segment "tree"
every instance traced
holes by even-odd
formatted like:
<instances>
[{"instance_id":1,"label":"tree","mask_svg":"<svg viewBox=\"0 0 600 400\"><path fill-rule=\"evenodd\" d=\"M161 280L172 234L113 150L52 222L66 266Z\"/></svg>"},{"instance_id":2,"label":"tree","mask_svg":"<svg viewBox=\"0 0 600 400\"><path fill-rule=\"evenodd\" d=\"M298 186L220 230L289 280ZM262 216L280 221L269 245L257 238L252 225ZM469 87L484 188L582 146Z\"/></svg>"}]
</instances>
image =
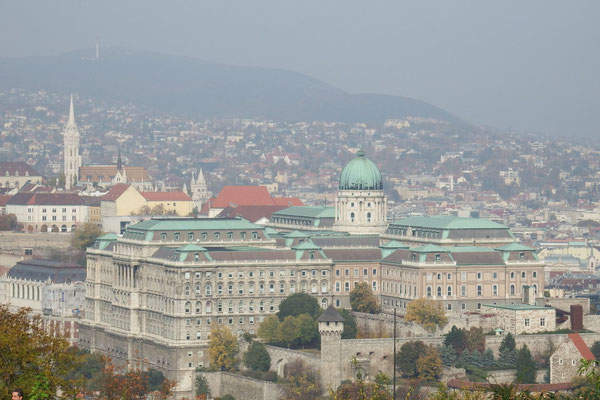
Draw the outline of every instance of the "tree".
<instances>
[{"instance_id":1,"label":"tree","mask_svg":"<svg viewBox=\"0 0 600 400\"><path fill-rule=\"evenodd\" d=\"M269 315L260 325L257 333L259 337L268 342L271 343L279 341L279 326L280 322L276 315Z\"/></svg>"},{"instance_id":2,"label":"tree","mask_svg":"<svg viewBox=\"0 0 600 400\"><path fill-rule=\"evenodd\" d=\"M450 345L445 345L444 343L444 345L440 347L440 356L444 365L448 366L452 366L455 365L458 358L457 354L454 348Z\"/></svg>"},{"instance_id":3,"label":"tree","mask_svg":"<svg viewBox=\"0 0 600 400\"><path fill-rule=\"evenodd\" d=\"M313 319L310 315L306 314L302 314L296 318L299 331L299 340L303 347L307 344L313 341L318 335L318 326L317 321Z\"/></svg>"},{"instance_id":4,"label":"tree","mask_svg":"<svg viewBox=\"0 0 600 400\"><path fill-rule=\"evenodd\" d=\"M420 299L410 301L407 307L405 317L405 321L415 321L427 330L431 332L435 331L437 328L441 328L447 324L447 318L444 312L438 304L434 300Z\"/></svg>"},{"instance_id":5,"label":"tree","mask_svg":"<svg viewBox=\"0 0 600 400\"><path fill-rule=\"evenodd\" d=\"M481 352L485 351L485 335L482 328L476 327L472 327L467 331L465 329L466 346L472 353L475 349Z\"/></svg>"},{"instance_id":6,"label":"tree","mask_svg":"<svg viewBox=\"0 0 600 400\"><path fill-rule=\"evenodd\" d=\"M64 338L60 332L54 330L48 331L44 329L40 316L30 314L30 309L23 308L14 313L10 312L7 305L0 305L0 393L8 393L12 388L19 387L25 389L25 398L29 398L34 387L38 391L35 395L55 398L56 389L61 389L63 397L74 398L75 394L83 387L82 379L71 379L82 362L75 349L70 349L68 341Z\"/></svg>"},{"instance_id":7,"label":"tree","mask_svg":"<svg viewBox=\"0 0 600 400\"><path fill-rule=\"evenodd\" d=\"M417 373L419 378L431 381L437 379L441 376L442 370L442 362L438 351L432 344L426 347L426 352L422 353L418 358L416 363L416 367Z\"/></svg>"},{"instance_id":8,"label":"tree","mask_svg":"<svg viewBox=\"0 0 600 400\"><path fill-rule=\"evenodd\" d=\"M266 349L265 345L261 342L253 341L250 345L247 352L243 356L243 362L246 367L256 371L268 371L270 367L271 361L270 355Z\"/></svg>"},{"instance_id":9,"label":"tree","mask_svg":"<svg viewBox=\"0 0 600 400\"><path fill-rule=\"evenodd\" d=\"M450 331L446 335L444 342L444 346L450 346L454 348L456 355L460 355L467 346L467 339L464 330L457 327L453 325Z\"/></svg>"},{"instance_id":10,"label":"tree","mask_svg":"<svg viewBox=\"0 0 600 400\"><path fill-rule=\"evenodd\" d=\"M418 376L417 363L418 358L427 351L427 346L421 341L410 341L405 343L401 346L400 351L396 353L396 363L397 367L405 377L414 377Z\"/></svg>"},{"instance_id":11,"label":"tree","mask_svg":"<svg viewBox=\"0 0 600 400\"><path fill-rule=\"evenodd\" d=\"M486 349L482 355L482 363L484 368L490 368L495 366L496 364L496 360L495 358L492 350L488 348L489 349Z\"/></svg>"},{"instance_id":12,"label":"tree","mask_svg":"<svg viewBox=\"0 0 600 400\"><path fill-rule=\"evenodd\" d=\"M71 246L77 250L85 252L87 248L91 246L94 242L102 233L100 226L89 222L84 224L82 228L74 232L71 239Z\"/></svg>"},{"instance_id":13,"label":"tree","mask_svg":"<svg viewBox=\"0 0 600 400\"><path fill-rule=\"evenodd\" d=\"M278 333L278 337L289 347L293 344L299 340L300 334L300 329L297 318L289 315L279 324Z\"/></svg>"},{"instance_id":14,"label":"tree","mask_svg":"<svg viewBox=\"0 0 600 400\"><path fill-rule=\"evenodd\" d=\"M341 338L344 339L355 339L357 334L357 329L356 322L351 312L346 309L341 308L336 310L341 314L344 319L344 327Z\"/></svg>"},{"instance_id":15,"label":"tree","mask_svg":"<svg viewBox=\"0 0 600 400\"><path fill-rule=\"evenodd\" d=\"M207 379L203 374L199 373L196 376L195 384L196 390L196 396L206 399L210 396L210 388Z\"/></svg>"},{"instance_id":16,"label":"tree","mask_svg":"<svg viewBox=\"0 0 600 400\"><path fill-rule=\"evenodd\" d=\"M519 383L535 383L536 375L536 366L530 351L526 345L523 345L519 350L517 354L517 358L516 362L517 366L516 381Z\"/></svg>"},{"instance_id":17,"label":"tree","mask_svg":"<svg viewBox=\"0 0 600 400\"><path fill-rule=\"evenodd\" d=\"M295 293L285 298L280 304L277 316L281 322L288 316L292 316L296 317L302 314L307 314L316 319L321 314L322 310L316 298L305 293Z\"/></svg>"},{"instance_id":18,"label":"tree","mask_svg":"<svg viewBox=\"0 0 600 400\"><path fill-rule=\"evenodd\" d=\"M287 367L288 372L283 385L282 389L284 393L282 400L312 400L318 398L322 392L322 387L319 372L309 367L301 359L296 359L288 364Z\"/></svg>"},{"instance_id":19,"label":"tree","mask_svg":"<svg viewBox=\"0 0 600 400\"><path fill-rule=\"evenodd\" d=\"M155 387L150 383L149 374L143 371L137 366L131 368L131 364L125 372L123 372L114 366L110 359L106 359L105 367L102 372L102 384L99 391L102 398L106 400L145 400L150 392L154 391ZM162 375L162 382L158 385L157 397L164 400L170 395L175 383L166 379ZM159 378L154 372L154 378Z\"/></svg>"},{"instance_id":20,"label":"tree","mask_svg":"<svg viewBox=\"0 0 600 400\"><path fill-rule=\"evenodd\" d=\"M237 339L227 327L221 326L217 326L211 330L208 349L210 365L223 371L230 370L234 368L236 361L236 355L239 348Z\"/></svg>"},{"instance_id":21,"label":"tree","mask_svg":"<svg viewBox=\"0 0 600 400\"><path fill-rule=\"evenodd\" d=\"M17 217L13 214L8 214L6 215L0 215L0 231L7 231L14 230L17 228L18 224Z\"/></svg>"},{"instance_id":22,"label":"tree","mask_svg":"<svg viewBox=\"0 0 600 400\"><path fill-rule=\"evenodd\" d=\"M516 344L513 336L509 331L503 339L500 345L499 350L499 362L503 365L509 367L514 367L516 362Z\"/></svg>"},{"instance_id":23,"label":"tree","mask_svg":"<svg viewBox=\"0 0 600 400\"><path fill-rule=\"evenodd\" d=\"M368 313L374 314L380 311L380 309L376 299L368 283L362 282L357 284L354 288L350 293L350 303L353 311Z\"/></svg>"},{"instance_id":24,"label":"tree","mask_svg":"<svg viewBox=\"0 0 600 400\"><path fill-rule=\"evenodd\" d=\"M600 341L595 341L592 345L590 349L592 353L598 361L599 359L600 361Z\"/></svg>"}]
</instances>

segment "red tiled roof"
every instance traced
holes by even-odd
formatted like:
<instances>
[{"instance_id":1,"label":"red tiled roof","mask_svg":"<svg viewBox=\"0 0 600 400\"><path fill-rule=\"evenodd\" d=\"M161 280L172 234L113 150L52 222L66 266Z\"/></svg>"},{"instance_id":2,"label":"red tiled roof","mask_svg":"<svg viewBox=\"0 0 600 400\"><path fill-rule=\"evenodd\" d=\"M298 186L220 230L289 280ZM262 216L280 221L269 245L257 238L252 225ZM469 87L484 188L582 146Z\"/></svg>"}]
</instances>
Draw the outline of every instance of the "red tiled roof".
<instances>
[{"instance_id":1,"label":"red tiled roof","mask_svg":"<svg viewBox=\"0 0 600 400\"><path fill-rule=\"evenodd\" d=\"M284 205L285 207L298 206L304 206L304 203L299 199L295 197L279 197L277 198L273 198L273 201L278 205Z\"/></svg>"},{"instance_id":2,"label":"red tiled roof","mask_svg":"<svg viewBox=\"0 0 600 400\"><path fill-rule=\"evenodd\" d=\"M265 186L225 186L221 191L217 197L212 203L212 208L225 208L229 206L256 205L274 205L276 204Z\"/></svg>"},{"instance_id":3,"label":"red tiled roof","mask_svg":"<svg viewBox=\"0 0 600 400\"><path fill-rule=\"evenodd\" d=\"M139 192L147 201L191 201L192 199L188 195L183 192Z\"/></svg>"},{"instance_id":4,"label":"red tiled roof","mask_svg":"<svg viewBox=\"0 0 600 400\"><path fill-rule=\"evenodd\" d=\"M12 196L8 195L0 195L0 206L5 206L7 202Z\"/></svg>"},{"instance_id":5,"label":"red tiled roof","mask_svg":"<svg viewBox=\"0 0 600 400\"><path fill-rule=\"evenodd\" d=\"M287 206L281 205L251 205L249 206L227 207L219 213L218 217L224 218L237 217L241 217L251 222L255 222L259 220L264 217L265 218L271 219L273 213L280 210L287 208Z\"/></svg>"},{"instance_id":6,"label":"red tiled roof","mask_svg":"<svg viewBox=\"0 0 600 400\"><path fill-rule=\"evenodd\" d=\"M118 199L131 185L127 184L118 184L114 186L113 186L107 194L102 197L102 200L109 201L114 201Z\"/></svg>"},{"instance_id":7,"label":"red tiled roof","mask_svg":"<svg viewBox=\"0 0 600 400\"><path fill-rule=\"evenodd\" d=\"M571 340L581 355L584 359L589 361L591 360L595 360L595 357L590 350L581 337L578 333L570 333L572 334L568 334L569 339Z\"/></svg>"},{"instance_id":8,"label":"red tiled roof","mask_svg":"<svg viewBox=\"0 0 600 400\"><path fill-rule=\"evenodd\" d=\"M0 175L5 176L8 171L8 176L14 176L18 172L18 176L42 176L25 162L0 162Z\"/></svg>"},{"instance_id":9,"label":"red tiled roof","mask_svg":"<svg viewBox=\"0 0 600 400\"><path fill-rule=\"evenodd\" d=\"M17 193L8 200L6 204L17 205L85 205L84 201L76 194L70 193Z\"/></svg>"}]
</instances>

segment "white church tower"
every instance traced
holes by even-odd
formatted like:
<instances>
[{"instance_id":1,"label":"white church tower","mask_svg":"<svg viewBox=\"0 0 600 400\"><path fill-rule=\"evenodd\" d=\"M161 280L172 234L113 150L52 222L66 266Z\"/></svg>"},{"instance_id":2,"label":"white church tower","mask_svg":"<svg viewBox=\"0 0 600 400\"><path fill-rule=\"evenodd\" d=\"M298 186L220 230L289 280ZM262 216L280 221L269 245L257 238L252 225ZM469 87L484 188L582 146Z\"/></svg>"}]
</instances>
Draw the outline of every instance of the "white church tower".
<instances>
[{"instance_id":1,"label":"white church tower","mask_svg":"<svg viewBox=\"0 0 600 400\"><path fill-rule=\"evenodd\" d=\"M202 169L200 169L196 178L192 175L190 186L191 197L193 201L193 207L200 211L202 204L207 202L210 197L210 193L208 192L206 182L203 174Z\"/></svg>"},{"instance_id":2,"label":"white church tower","mask_svg":"<svg viewBox=\"0 0 600 400\"><path fill-rule=\"evenodd\" d=\"M68 121L65 128L64 134L64 146L63 150L64 154L64 165L65 185L65 189L71 189L73 185L77 183L78 176L81 165L81 157L79 153L79 140L80 138L77 126L75 122L73 100L73 96L71 95Z\"/></svg>"}]
</instances>

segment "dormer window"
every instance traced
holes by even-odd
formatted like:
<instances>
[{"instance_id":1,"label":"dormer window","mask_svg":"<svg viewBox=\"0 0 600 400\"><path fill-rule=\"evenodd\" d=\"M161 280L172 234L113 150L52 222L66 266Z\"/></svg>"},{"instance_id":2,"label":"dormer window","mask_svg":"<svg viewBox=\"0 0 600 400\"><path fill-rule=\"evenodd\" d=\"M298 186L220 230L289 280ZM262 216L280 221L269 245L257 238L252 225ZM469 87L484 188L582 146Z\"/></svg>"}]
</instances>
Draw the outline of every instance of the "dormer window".
<instances>
[{"instance_id":1,"label":"dormer window","mask_svg":"<svg viewBox=\"0 0 600 400\"><path fill-rule=\"evenodd\" d=\"M180 234L181 233L178 232L174 233L174 240L180 240Z\"/></svg>"},{"instance_id":2,"label":"dormer window","mask_svg":"<svg viewBox=\"0 0 600 400\"><path fill-rule=\"evenodd\" d=\"M193 241L194 239L194 234L193 232L189 232L188 235L188 239L189 241Z\"/></svg>"},{"instance_id":3,"label":"dormer window","mask_svg":"<svg viewBox=\"0 0 600 400\"><path fill-rule=\"evenodd\" d=\"M524 252L520 252L519 254L519 258L520 260L524 260L525 258L525 254Z\"/></svg>"},{"instance_id":4,"label":"dormer window","mask_svg":"<svg viewBox=\"0 0 600 400\"><path fill-rule=\"evenodd\" d=\"M435 254L435 259L436 261L440 261L440 254Z\"/></svg>"},{"instance_id":5,"label":"dormer window","mask_svg":"<svg viewBox=\"0 0 600 400\"><path fill-rule=\"evenodd\" d=\"M162 234L161 232L161 240L166 240L167 238L167 234L163 232Z\"/></svg>"},{"instance_id":6,"label":"dormer window","mask_svg":"<svg viewBox=\"0 0 600 400\"><path fill-rule=\"evenodd\" d=\"M258 233L256 232L252 232L252 239L258 239Z\"/></svg>"}]
</instances>

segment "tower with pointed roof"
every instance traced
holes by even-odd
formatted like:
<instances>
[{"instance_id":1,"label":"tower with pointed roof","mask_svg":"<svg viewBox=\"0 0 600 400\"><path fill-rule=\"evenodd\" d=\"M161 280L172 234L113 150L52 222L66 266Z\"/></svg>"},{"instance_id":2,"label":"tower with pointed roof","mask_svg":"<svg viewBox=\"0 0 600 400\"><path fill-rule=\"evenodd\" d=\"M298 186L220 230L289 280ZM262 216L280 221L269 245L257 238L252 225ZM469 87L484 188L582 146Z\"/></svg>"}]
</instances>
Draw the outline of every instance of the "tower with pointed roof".
<instances>
[{"instance_id":1,"label":"tower with pointed roof","mask_svg":"<svg viewBox=\"0 0 600 400\"><path fill-rule=\"evenodd\" d=\"M325 387L337 388L341 384L343 367L342 364L342 335L344 327L344 317L337 311L333 305L329 305L328 307L321 315L318 319L318 327L321 339L321 365L320 369L322 382Z\"/></svg>"},{"instance_id":2,"label":"tower with pointed roof","mask_svg":"<svg viewBox=\"0 0 600 400\"><path fill-rule=\"evenodd\" d=\"M383 183L381 174L374 162L367 158L364 151L359 150L356 158L350 161L344 168L340 177L338 192L335 204L336 208L334 229L348 232L352 234L377 234L385 231L387 224L387 200L383 190Z\"/></svg>"},{"instance_id":3,"label":"tower with pointed roof","mask_svg":"<svg viewBox=\"0 0 600 400\"><path fill-rule=\"evenodd\" d=\"M193 201L193 207L200 211L203 203L207 202L211 194L208 192L206 182L201 168L198 172L197 178L192 175L190 186L191 197Z\"/></svg>"},{"instance_id":4,"label":"tower with pointed roof","mask_svg":"<svg viewBox=\"0 0 600 400\"><path fill-rule=\"evenodd\" d=\"M80 136L75 121L73 100L73 96L71 95L68 121L63 132L63 141L64 145L63 149L65 184L65 189L71 189L73 185L77 183L79 170L82 164L79 152L79 144Z\"/></svg>"}]
</instances>

